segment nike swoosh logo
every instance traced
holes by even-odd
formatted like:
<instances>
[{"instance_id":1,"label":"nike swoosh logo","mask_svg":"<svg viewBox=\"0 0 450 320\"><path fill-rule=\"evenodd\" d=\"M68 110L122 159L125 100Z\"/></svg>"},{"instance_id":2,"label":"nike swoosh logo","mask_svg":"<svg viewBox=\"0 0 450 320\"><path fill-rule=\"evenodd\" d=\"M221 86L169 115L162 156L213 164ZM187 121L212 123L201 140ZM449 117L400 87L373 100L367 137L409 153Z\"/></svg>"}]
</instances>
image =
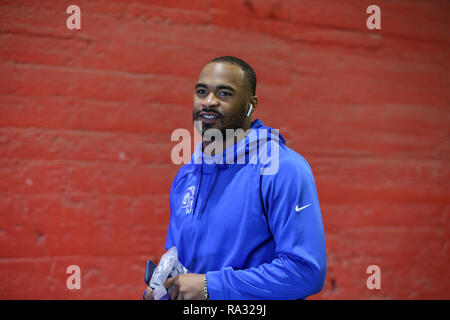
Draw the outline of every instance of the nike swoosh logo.
<instances>
[{"instance_id":1,"label":"nike swoosh logo","mask_svg":"<svg viewBox=\"0 0 450 320\"><path fill-rule=\"evenodd\" d=\"M307 204L309 205L306 205L302 207L299 208L298 205L296 206L295 211L298 212L299 212L304 209L311 205L312 204Z\"/></svg>"}]
</instances>

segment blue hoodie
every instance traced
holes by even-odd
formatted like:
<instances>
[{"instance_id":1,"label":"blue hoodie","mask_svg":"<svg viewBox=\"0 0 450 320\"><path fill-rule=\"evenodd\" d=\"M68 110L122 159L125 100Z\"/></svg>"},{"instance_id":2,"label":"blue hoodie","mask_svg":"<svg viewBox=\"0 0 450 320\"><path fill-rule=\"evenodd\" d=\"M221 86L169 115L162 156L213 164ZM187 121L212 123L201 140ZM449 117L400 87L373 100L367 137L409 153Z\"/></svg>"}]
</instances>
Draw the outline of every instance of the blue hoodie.
<instances>
[{"instance_id":1,"label":"blue hoodie","mask_svg":"<svg viewBox=\"0 0 450 320\"><path fill-rule=\"evenodd\" d=\"M320 291L323 287L326 273L326 256L324 230L316 187L311 168L303 157L285 145L285 140L277 130L275 136L273 129L264 125L261 120L255 120L251 127L259 134L247 136L215 157L204 155L201 142L197 147L190 162L181 167L172 184L170 194L171 215L165 247L168 251L173 245L177 247L180 261L190 272L206 274L209 299L294 299L305 298ZM263 149L266 155L276 155L272 142L279 142L277 164L268 164L259 151ZM262 157L259 161L250 161L256 154ZM265 174L263 170L271 166L270 174ZM225 161L231 154L234 161ZM244 163L236 161L245 159Z\"/></svg>"}]
</instances>

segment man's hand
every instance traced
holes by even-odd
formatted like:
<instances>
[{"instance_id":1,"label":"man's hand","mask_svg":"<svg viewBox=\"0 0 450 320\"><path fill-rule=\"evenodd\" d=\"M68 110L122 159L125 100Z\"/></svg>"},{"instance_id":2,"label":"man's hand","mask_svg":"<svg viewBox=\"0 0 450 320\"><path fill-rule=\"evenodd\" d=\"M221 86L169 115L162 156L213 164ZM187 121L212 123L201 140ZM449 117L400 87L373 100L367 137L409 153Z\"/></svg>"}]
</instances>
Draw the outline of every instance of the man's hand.
<instances>
[{"instance_id":1,"label":"man's hand","mask_svg":"<svg viewBox=\"0 0 450 320\"><path fill-rule=\"evenodd\" d=\"M204 291L204 284L205 274L194 274L190 273L188 274L182 274L172 278L167 279L164 283L164 287L167 288L173 287L170 296L171 300L205 300Z\"/></svg>"},{"instance_id":2,"label":"man's hand","mask_svg":"<svg viewBox=\"0 0 450 320\"><path fill-rule=\"evenodd\" d=\"M147 288L145 292L144 299L145 300L154 300L153 291L153 289L149 286L147 286Z\"/></svg>"}]
</instances>

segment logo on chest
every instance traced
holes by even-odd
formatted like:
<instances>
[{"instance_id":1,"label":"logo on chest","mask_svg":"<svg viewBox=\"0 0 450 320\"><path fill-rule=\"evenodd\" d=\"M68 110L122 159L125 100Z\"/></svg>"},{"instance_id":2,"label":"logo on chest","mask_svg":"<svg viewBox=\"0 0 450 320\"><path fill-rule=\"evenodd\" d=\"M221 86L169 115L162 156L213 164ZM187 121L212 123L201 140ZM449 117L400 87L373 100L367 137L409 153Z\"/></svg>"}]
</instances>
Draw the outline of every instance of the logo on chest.
<instances>
[{"instance_id":1,"label":"logo on chest","mask_svg":"<svg viewBox=\"0 0 450 320\"><path fill-rule=\"evenodd\" d=\"M183 207L186 211L186 214L190 214L192 212L194 199L195 187L196 186L189 186L191 187L187 188L186 193L183 198L182 205L182 209Z\"/></svg>"}]
</instances>

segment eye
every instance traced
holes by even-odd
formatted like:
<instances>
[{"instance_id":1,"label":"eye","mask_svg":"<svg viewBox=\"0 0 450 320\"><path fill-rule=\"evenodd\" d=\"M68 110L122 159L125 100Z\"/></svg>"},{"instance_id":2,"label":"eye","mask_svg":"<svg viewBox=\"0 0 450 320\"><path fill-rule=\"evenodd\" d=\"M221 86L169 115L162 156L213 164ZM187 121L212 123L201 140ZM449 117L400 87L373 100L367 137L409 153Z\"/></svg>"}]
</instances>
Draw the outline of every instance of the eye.
<instances>
[{"instance_id":1,"label":"eye","mask_svg":"<svg viewBox=\"0 0 450 320\"><path fill-rule=\"evenodd\" d=\"M219 94L219 96L223 97L227 97L232 96L232 93L225 91L220 91Z\"/></svg>"},{"instance_id":2,"label":"eye","mask_svg":"<svg viewBox=\"0 0 450 320\"><path fill-rule=\"evenodd\" d=\"M197 89L196 92L197 95L202 96L207 94L207 90L205 89Z\"/></svg>"}]
</instances>

